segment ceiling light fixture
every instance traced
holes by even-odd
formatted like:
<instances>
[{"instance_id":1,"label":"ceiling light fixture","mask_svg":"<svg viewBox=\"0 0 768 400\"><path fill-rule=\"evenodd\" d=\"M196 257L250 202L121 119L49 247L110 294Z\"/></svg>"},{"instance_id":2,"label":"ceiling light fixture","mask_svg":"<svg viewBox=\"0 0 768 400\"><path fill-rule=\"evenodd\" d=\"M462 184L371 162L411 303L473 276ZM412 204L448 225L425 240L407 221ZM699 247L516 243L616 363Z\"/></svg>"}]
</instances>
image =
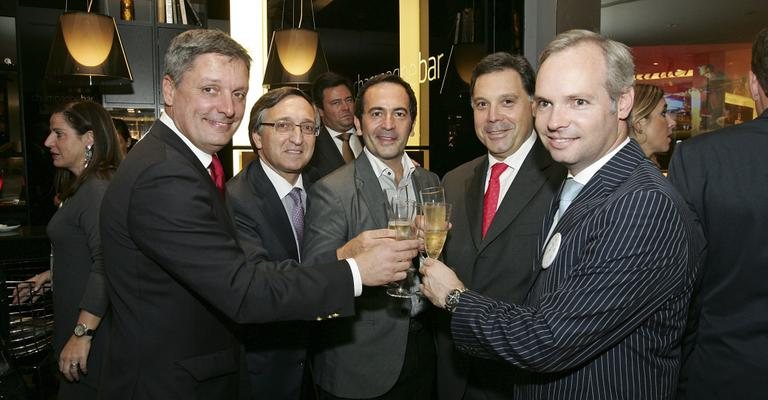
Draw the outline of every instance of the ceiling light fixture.
<instances>
[{"instance_id":1,"label":"ceiling light fixture","mask_svg":"<svg viewBox=\"0 0 768 400\"><path fill-rule=\"evenodd\" d=\"M92 0L87 2L87 11L64 12L59 18L55 37L51 46L45 75L48 79L57 81L64 84L75 86L84 85L83 78L87 78L87 86L93 85L94 81L117 80L123 80L132 81L132 76L114 19L104 15L91 13Z\"/></svg>"},{"instance_id":2,"label":"ceiling light fixture","mask_svg":"<svg viewBox=\"0 0 768 400\"><path fill-rule=\"evenodd\" d=\"M296 10L295 0L291 1L292 10L291 15L291 28L285 28L285 0L283 0L281 28L273 32L268 52L268 58L263 85L269 88L290 85L310 85L316 76L328 70L327 62L320 42L318 33L316 29L312 1L308 6L312 21L312 29L302 27L304 23L304 0L298 0L299 6L298 24L295 24Z\"/></svg>"}]
</instances>

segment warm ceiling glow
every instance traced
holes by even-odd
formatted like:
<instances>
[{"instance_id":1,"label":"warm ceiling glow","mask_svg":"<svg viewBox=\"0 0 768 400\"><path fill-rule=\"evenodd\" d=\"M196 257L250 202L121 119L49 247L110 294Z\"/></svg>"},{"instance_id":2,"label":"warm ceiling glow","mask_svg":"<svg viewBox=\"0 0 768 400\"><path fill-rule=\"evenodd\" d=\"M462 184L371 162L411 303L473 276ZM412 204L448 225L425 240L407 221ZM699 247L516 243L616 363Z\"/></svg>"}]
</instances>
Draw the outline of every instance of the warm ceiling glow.
<instances>
[{"instance_id":1,"label":"warm ceiling glow","mask_svg":"<svg viewBox=\"0 0 768 400\"><path fill-rule=\"evenodd\" d=\"M94 67L103 63L107 58L111 50L114 34L114 23L112 18L102 15L88 13L78 12L63 14L60 18L61 26L66 46L73 58L82 65L90 67Z\"/></svg>"},{"instance_id":2,"label":"warm ceiling glow","mask_svg":"<svg viewBox=\"0 0 768 400\"><path fill-rule=\"evenodd\" d=\"M473 70L475 66L486 54L485 50L482 44L470 43L458 43L455 48L455 67L461 79L468 84L470 83Z\"/></svg>"},{"instance_id":3,"label":"warm ceiling glow","mask_svg":"<svg viewBox=\"0 0 768 400\"><path fill-rule=\"evenodd\" d=\"M317 51L318 35L315 31L304 29L288 29L275 32L275 42L279 59L286 71L294 75L302 75L308 72L314 63Z\"/></svg>"}]
</instances>

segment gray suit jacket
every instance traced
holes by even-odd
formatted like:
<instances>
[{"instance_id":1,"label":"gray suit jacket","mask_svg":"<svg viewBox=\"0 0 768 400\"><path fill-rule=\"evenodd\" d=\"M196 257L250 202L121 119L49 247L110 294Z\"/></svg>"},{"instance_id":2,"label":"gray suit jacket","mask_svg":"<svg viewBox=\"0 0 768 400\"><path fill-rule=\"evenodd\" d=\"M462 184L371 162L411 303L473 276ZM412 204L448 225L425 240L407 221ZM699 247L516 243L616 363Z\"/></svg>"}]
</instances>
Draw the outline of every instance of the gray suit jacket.
<instances>
[{"instance_id":1,"label":"gray suit jacket","mask_svg":"<svg viewBox=\"0 0 768 400\"><path fill-rule=\"evenodd\" d=\"M410 317L402 302L386 295L383 287L365 287L361 296L356 299L354 317L320 323L318 350L314 358L314 370L316 382L326 391L338 397L365 398L378 396L388 391L398 379L403 362L409 327ZM306 216L303 256L304 262L310 263L336 260L336 249L365 230L386 228L387 224L386 206L387 200L374 173L367 156L363 153L355 161L340 168L313 185L310 194L309 206ZM416 190L439 184L438 176L419 167L411 176Z\"/></svg>"},{"instance_id":2,"label":"gray suit jacket","mask_svg":"<svg viewBox=\"0 0 768 400\"><path fill-rule=\"evenodd\" d=\"M538 252L537 239L551 202L567 172L563 166L554 162L538 138L537 138L501 203L485 238L481 238L484 190L488 167L488 155L483 155L447 173L443 180L447 202L454 204L453 225L446 242L444 257L446 264L451 266L466 286L489 297L509 303L521 303L532 284L534 260ZM512 398L511 387L517 374L514 367L501 361L470 357L455 351L450 332L450 316L446 313L437 313L438 362L437 366L438 392L440 400L462 399L469 378L473 386L491 398Z\"/></svg>"}]
</instances>

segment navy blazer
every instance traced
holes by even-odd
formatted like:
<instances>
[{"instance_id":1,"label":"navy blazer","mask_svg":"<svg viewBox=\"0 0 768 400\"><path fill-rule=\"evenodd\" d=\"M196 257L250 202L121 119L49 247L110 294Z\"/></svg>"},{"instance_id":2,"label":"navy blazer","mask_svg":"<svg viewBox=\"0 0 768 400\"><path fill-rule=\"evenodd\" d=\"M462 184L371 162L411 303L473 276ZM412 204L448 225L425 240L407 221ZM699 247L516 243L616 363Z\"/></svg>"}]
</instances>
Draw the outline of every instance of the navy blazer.
<instances>
[{"instance_id":1,"label":"navy blazer","mask_svg":"<svg viewBox=\"0 0 768 400\"><path fill-rule=\"evenodd\" d=\"M113 324L109 333L111 344L102 374L100 397L106 399L233 399L238 393L241 348L236 323L302 319L307 320L334 313L349 315L353 313L353 281L346 262L332 262L316 267L281 269L292 262L272 263L266 260L248 260L239 245L235 229L225 202L201 162L180 138L162 122L157 121L121 164L103 198L100 222L105 267L113 313Z\"/></svg>"},{"instance_id":2,"label":"navy blazer","mask_svg":"<svg viewBox=\"0 0 768 400\"><path fill-rule=\"evenodd\" d=\"M679 399L765 399L768 392L768 276L768 254L766 242L768 233L768 109L755 120L689 139L677 146L670 165L670 179L699 217L708 241L708 250L702 273L699 292L694 298L689 339L684 344L684 352L690 356L684 360L681 376Z\"/></svg>"},{"instance_id":3,"label":"navy blazer","mask_svg":"<svg viewBox=\"0 0 768 400\"><path fill-rule=\"evenodd\" d=\"M515 395L527 399L670 399L674 393L680 361L680 342L690 297L703 248L703 237L699 226L676 191L645 157L636 141L632 140L592 177L559 221L552 236L562 235L561 244L550 266L544 270L540 253L534 266L535 282L522 305L500 303L470 291L463 295L452 320L453 335L459 349L480 356L501 358L530 372L515 389ZM542 227L542 238L547 234L559 200L555 200Z\"/></svg>"}]
</instances>

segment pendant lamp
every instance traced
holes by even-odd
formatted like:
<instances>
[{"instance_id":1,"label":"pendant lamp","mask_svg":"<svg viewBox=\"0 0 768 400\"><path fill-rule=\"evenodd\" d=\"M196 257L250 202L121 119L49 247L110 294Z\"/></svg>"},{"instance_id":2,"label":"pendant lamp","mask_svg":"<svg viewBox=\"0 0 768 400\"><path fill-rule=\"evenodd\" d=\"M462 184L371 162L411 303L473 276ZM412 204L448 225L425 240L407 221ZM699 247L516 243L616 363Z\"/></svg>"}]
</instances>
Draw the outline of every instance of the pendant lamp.
<instances>
[{"instance_id":1,"label":"pendant lamp","mask_svg":"<svg viewBox=\"0 0 768 400\"><path fill-rule=\"evenodd\" d=\"M312 20L312 28L303 27L304 19L304 0L291 0L291 28L285 28L286 9L284 0L282 14L281 28L273 32L268 52L268 57L263 84L266 88L271 88L290 85L308 85L320 74L328 71L327 61L321 46L318 33L315 26L313 7L311 1L308 7ZM299 17L297 25L295 22L296 12L295 1L298 1Z\"/></svg>"},{"instance_id":2,"label":"pendant lamp","mask_svg":"<svg viewBox=\"0 0 768 400\"><path fill-rule=\"evenodd\" d=\"M89 86L101 81L132 81L132 76L114 19L108 16L87 12L66 12L59 17L55 38L51 46L45 75L48 80L52 80L67 86Z\"/></svg>"},{"instance_id":3,"label":"pendant lamp","mask_svg":"<svg viewBox=\"0 0 768 400\"><path fill-rule=\"evenodd\" d=\"M470 8L466 8L457 14L455 30L455 35L453 48L455 49L455 68L461 80L468 84L471 82L472 71L476 65L487 53L484 43L478 42L475 33L475 8L474 5Z\"/></svg>"}]
</instances>

